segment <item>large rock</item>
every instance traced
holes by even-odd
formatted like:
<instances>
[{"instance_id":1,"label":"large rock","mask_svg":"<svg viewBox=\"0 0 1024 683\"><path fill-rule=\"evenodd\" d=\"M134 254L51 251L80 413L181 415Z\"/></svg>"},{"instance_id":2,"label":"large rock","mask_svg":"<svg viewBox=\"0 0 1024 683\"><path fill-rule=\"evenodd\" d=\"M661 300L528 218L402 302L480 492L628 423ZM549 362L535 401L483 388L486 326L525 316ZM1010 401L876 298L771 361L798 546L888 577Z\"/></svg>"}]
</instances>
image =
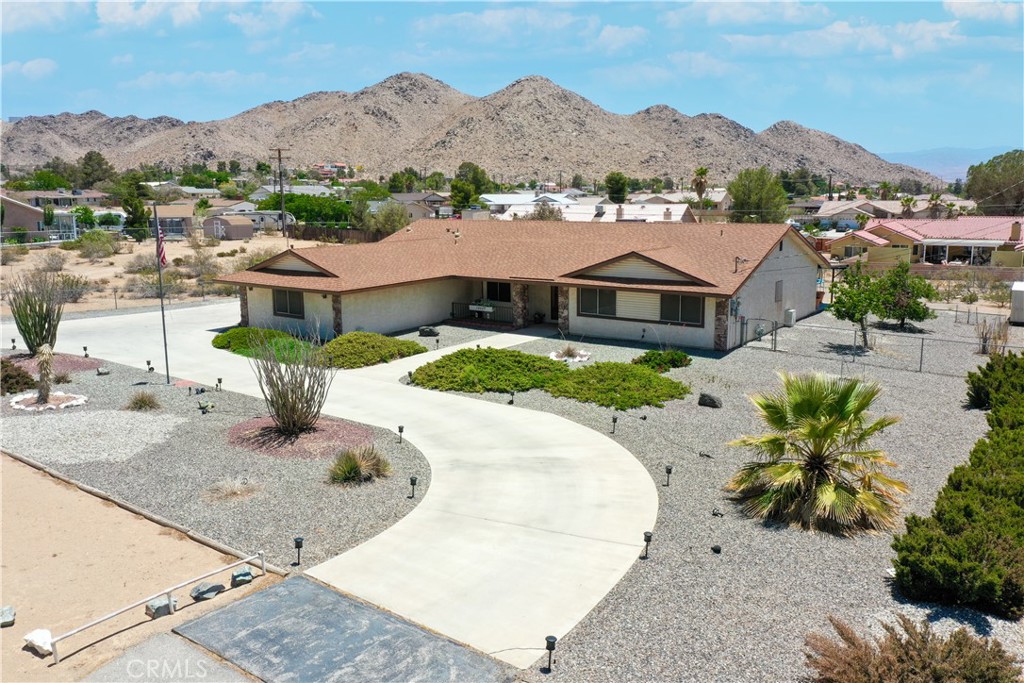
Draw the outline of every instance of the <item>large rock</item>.
<instances>
[{"instance_id":1,"label":"large rock","mask_svg":"<svg viewBox=\"0 0 1024 683\"><path fill-rule=\"evenodd\" d=\"M200 601L212 599L226 588L221 584L215 584L207 582L201 582L190 591L190 595L194 601Z\"/></svg>"},{"instance_id":2,"label":"large rock","mask_svg":"<svg viewBox=\"0 0 1024 683\"><path fill-rule=\"evenodd\" d=\"M14 607L9 605L0 608L0 627L8 627L14 625L15 621L16 611Z\"/></svg>"},{"instance_id":3,"label":"large rock","mask_svg":"<svg viewBox=\"0 0 1024 683\"><path fill-rule=\"evenodd\" d=\"M722 407L722 401L717 397L708 393L702 392L699 397L698 401L698 405L717 409Z\"/></svg>"},{"instance_id":4,"label":"large rock","mask_svg":"<svg viewBox=\"0 0 1024 683\"><path fill-rule=\"evenodd\" d=\"M153 619L171 614L171 607L166 596L161 596L146 604L145 614ZM176 610L177 606L177 598L172 596L171 600Z\"/></svg>"}]
</instances>

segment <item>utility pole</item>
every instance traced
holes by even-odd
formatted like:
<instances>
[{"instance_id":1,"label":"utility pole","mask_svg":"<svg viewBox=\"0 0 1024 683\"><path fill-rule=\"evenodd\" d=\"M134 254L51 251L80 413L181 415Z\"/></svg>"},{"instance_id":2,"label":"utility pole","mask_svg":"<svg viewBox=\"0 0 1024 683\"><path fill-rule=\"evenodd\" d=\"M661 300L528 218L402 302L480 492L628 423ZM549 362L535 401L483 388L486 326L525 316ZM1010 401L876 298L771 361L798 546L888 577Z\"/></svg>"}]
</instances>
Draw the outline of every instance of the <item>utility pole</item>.
<instances>
[{"instance_id":1,"label":"utility pole","mask_svg":"<svg viewBox=\"0 0 1024 683\"><path fill-rule=\"evenodd\" d=\"M277 153L278 173L280 180L280 221L282 232L286 238L286 248L289 248L289 239L288 228L286 223L285 206L285 189L282 151L288 151L288 148L272 148L271 151Z\"/></svg>"},{"instance_id":2,"label":"utility pole","mask_svg":"<svg viewBox=\"0 0 1024 683\"><path fill-rule=\"evenodd\" d=\"M829 174L828 195L828 200L831 201L833 200L833 180L832 182L833 174L831 173Z\"/></svg>"}]
</instances>

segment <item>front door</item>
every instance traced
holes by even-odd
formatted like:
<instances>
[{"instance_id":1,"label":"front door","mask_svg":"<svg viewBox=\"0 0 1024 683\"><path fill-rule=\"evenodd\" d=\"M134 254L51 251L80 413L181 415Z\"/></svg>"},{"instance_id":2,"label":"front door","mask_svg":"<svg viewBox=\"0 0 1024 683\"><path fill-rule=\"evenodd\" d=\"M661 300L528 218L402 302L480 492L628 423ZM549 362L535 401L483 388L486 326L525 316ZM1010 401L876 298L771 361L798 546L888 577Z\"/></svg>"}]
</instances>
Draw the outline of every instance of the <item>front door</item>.
<instances>
[{"instance_id":1,"label":"front door","mask_svg":"<svg viewBox=\"0 0 1024 683\"><path fill-rule=\"evenodd\" d=\"M559 322L559 287L553 286L549 289L551 290L550 299L550 315L549 320L557 325Z\"/></svg>"}]
</instances>

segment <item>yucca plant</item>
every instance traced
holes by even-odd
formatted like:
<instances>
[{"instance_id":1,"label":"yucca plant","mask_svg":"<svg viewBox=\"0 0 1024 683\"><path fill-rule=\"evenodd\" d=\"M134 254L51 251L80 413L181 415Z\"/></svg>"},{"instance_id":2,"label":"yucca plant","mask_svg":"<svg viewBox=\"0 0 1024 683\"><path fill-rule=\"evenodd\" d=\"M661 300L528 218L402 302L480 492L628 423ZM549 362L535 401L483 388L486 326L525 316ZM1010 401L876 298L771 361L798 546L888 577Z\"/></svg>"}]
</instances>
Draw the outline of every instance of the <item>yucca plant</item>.
<instances>
[{"instance_id":1,"label":"yucca plant","mask_svg":"<svg viewBox=\"0 0 1024 683\"><path fill-rule=\"evenodd\" d=\"M848 535L863 531L893 528L898 518L898 495L909 490L903 482L885 475L883 469L895 466L881 450L869 448L868 440L899 420L886 415L872 421L866 413L881 391L879 385L855 379L839 379L820 374L794 375L779 373L783 386L780 392L753 396L752 400L770 433L759 436L744 436L729 445L751 448L760 459L746 464L727 483L726 490L733 492L747 514L757 518L797 525L807 530L819 530L840 535Z\"/></svg>"},{"instance_id":2,"label":"yucca plant","mask_svg":"<svg viewBox=\"0 0 1024 683\"><path fill-rule=\"evenodd\" d=\"M9 285L9 303L16 326L30 353L34 356L40 347L47 343L52 349L56 344L57 330L62 316L65 299L62 294L59 279L53 272L34 271L17 276Z\"/></svg>"}]
</instances>

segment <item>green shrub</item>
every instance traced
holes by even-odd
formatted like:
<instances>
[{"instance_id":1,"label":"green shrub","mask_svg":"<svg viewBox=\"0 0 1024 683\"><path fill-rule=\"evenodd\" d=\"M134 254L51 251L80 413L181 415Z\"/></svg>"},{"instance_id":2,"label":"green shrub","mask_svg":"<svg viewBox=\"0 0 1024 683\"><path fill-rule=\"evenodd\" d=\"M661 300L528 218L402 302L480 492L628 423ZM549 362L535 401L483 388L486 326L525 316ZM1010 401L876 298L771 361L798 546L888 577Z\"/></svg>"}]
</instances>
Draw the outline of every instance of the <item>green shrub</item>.
<instances>
[{"instance_id":1,"label":"green shrub","mask_svg":"<svg viewBox=\"0 0 1024 683\"><path fill-rule=\"evenodd\" d=\"M412 379L415 384L434 389L480 393L487 391L505 393L546 387L554 377L570 372L564 363L514 350L485 348L481 349L463 349L447 355L414 371Z\"/></svg>"},{"instance_id":2,"label":"green shrub","mask_svg":"<svg viewBox=\"0 0 1024 683\"><path fill-rule=\"evenodd\" d=\"M969 372L967 376L968 390L968 402L972 408L987 409L993 406L993 396L998 394L1010 398L1024 395L1024 352L1019 355L1010 352L993 356L978 372Z\"/></svg>"},{"instance_id":3,"label":"green shrub","mask_svg":"<svg viewBox=\"0 0 1024 683\"><path fill-rule=\"evenodd\" d=\"M691 357L683 351L670 349L665 351L657 350L649 350L640 356L630 361L634 364L645 366L659 373L665 373L670 369L690 366L692 361Z\"/></svg>"},{"instance_id":4,"label":"green shrub","mask_svg":"<svg viewBox=\"0 0 1024 683\"><path fill-rule=\"evenodd\" d=\"M141 253L133 256L124 267L124 272L132 274L153 273L157 272L158 268L157 258L155 253Z\"/></svg>"},{"instance_id":5,"label":"green shrub","mask_svg":"<svg viewBox=\"0 0 1024 683\"><path fill-rule=\"evenodd\" d=\"M965 292L961 297L961 301L966 304L973 304L978 302L979 298L978 294L974 292Z\"/></svg>"},{"instance_id":6,"label":"green shrub","mask_svg":"<svg viewBox=\"0 0 1024 683\"><path fill-rule=\"evenodd\" d=\"M329 471L329 478L332 483L349 484L368 482L376 478L388 477L392 471L391 465L385 457L371 445L366 445L347 450L337 456Z\"/></svg>"},{"instance_id":7,"label":"green shrub","mask_svg":"<svg viewBox=\"0 0 1024 683\"><path fill-rule=\"evenodd\" d=\"M816 673L806 679L815 683L871 683L903 681L909 683L942 682L955 683L1013 683L1019 680L1021 670L997 640L978 639L961 627L947 637L936 634L927 621L916 624L903 614L897 614L899 628L882 622L885 637L871 640L858 636L848 625L831 616L829 620L839 636L838 642L820 634L811 634L805 639L808 649L805 653L807 664Z\"/></svg>"},{"instance_id":8,"label":"green shrub","mask_svg":"<svg viewBox=\"0 0 1024 683\"><path fill-rule=\"evenodd\" d=\"M94 260L111 256L119 251L116 242L116 237L108 231L99 229L92 229L83 234L75 241L75 247L83 258Z\"/></svg>"},{"instance_id":9,"label":"green shrub","mask_svg":"<svg viewBox=\"0 0 1024 683\"><path fill-rule=\"evenodd\" d=\"M684 398L690 391L686 385L667 378L647 367L632 364L604 362L576 369L553 380L545 389L554 396L566 397L580 401L623 410L645 406L663 407L665 401Z\"/></svg>"},{"instance_id":10,"label":"green shrub","mask_svg":"<svg viewBox=\"0 0 1024 683\"><path fill-rule=\"evenodd\" d=\"M133 394L124 410L141 411L150 411L159 409L161 406L155 394L151 392L140 391Z\"/></svg>"},{"instance_id":11,"label":"green shrub","mask_svg":"<svg viewBox=\"0 0 1024 683\"><path fill-rule=\"evenodd\" d=\"M427 352L427 348L416 342L397 339L376 333L364 332L352 332L337 337L324 345L323 351L332 366L342 368L359 368Z\"/></svg>"},{"instance_id":12,"label":"green shrub","mask_svg":"<svg viewBox=\"0 0 1024 683\"><path fill-rule=\"evenodd\" d=\"M254 349L259 343L264 341L269 343L273 349L278 360L288 363L288 358L294 355L300 347L309 346L308 342L303 341L284 331L269 329L249 327L237 327L216 335L212 343L215 348L229 350L236 354L251 358L255 356Z\"/></svg>"},{"instance_id":13,"label":"green shrub","mask_svg":"<svg viewBox=\"0 0 1024 683\"><path fill-rule=\"evenodd\" d=\"M49 272L61 272L67 263L68 259L68 255L58 250L47 250L42 257L39 269Z\"/></svg>"},{"instance_id":14,"label":"green shrub","mask_svg":"<svg viewBox=\"0 0 1024 683\"><path fill-rule=\"evenodd\" d=\"M66 273L60 273L57 277L57 285L65 302L77 303L90 291L95 288L92 283L87 277Z\"/></svg>"},{"instance_id":15,"label":"green shrub","mask_svg":"<svg viewBox=\"0 0 1024 683\"><path fill-rule=\"evenodd\" d=\"M0 395L14 394L35 389L37 384L32 375L22 368L5 358L0 360Z\"/></svg>"}]
</instances>

